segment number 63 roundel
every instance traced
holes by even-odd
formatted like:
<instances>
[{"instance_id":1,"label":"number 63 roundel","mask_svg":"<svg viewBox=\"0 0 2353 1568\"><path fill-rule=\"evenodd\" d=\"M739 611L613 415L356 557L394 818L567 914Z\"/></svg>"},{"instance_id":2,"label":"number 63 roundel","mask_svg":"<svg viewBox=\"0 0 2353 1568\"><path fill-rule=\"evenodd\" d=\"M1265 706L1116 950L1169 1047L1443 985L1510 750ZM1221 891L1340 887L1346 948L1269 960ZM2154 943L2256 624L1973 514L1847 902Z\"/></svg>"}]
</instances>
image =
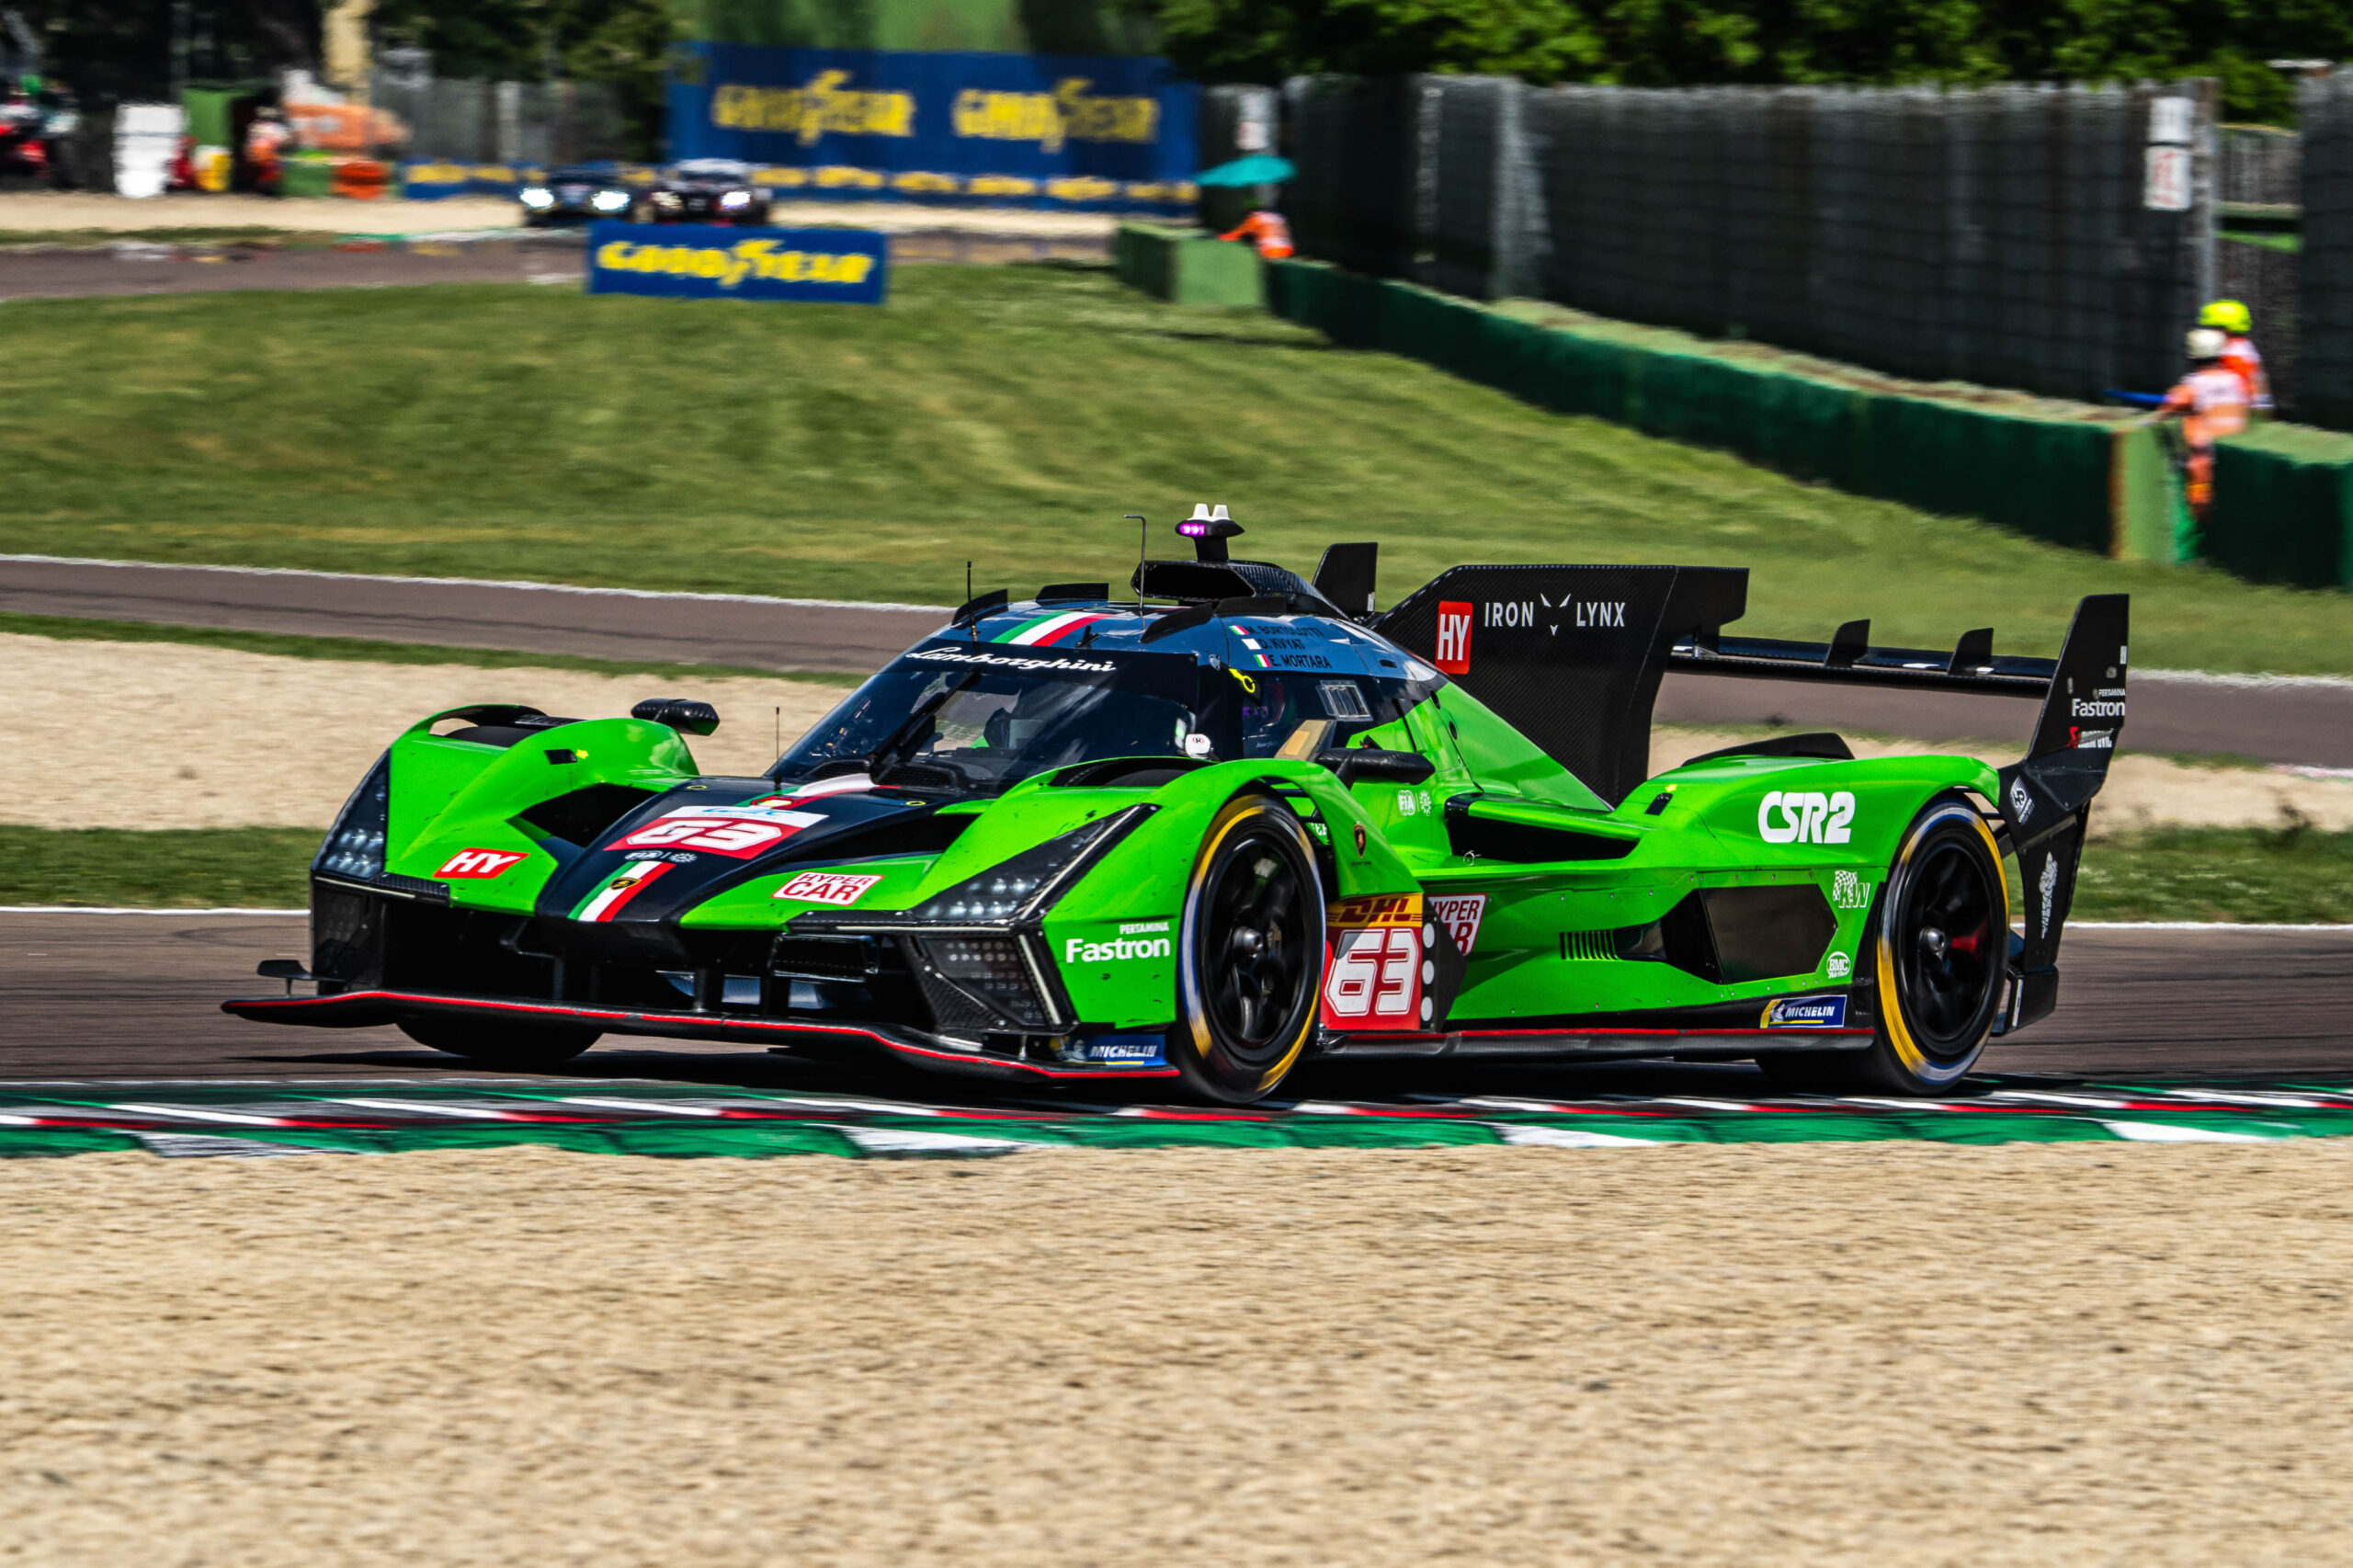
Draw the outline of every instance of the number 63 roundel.
<instances>
[{"instance_id":1,"label":"number 63 roundel","mask_svg":"<svg viewBox=\"0 0 2353 1568\"><path fill-rule=\"evenodd\" d=\"M1330 910L1325 972L1321 1012L1324 1027L1349 1032L1415 1030L1422 1028L1429 1007L1426 998L1428 975L1422 940L1423 914L1418 894L1338 901Z\"/></svg>"}]
</instances>

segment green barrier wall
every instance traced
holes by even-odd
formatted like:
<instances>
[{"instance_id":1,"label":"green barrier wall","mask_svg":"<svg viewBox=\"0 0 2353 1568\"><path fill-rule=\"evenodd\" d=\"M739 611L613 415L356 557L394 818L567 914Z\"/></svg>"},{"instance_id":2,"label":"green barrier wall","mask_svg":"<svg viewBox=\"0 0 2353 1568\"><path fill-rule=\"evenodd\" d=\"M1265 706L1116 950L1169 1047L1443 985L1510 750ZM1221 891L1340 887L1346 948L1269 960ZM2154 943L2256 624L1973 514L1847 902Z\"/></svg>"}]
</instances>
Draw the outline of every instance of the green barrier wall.
<instances>
[{"instance_id":1,"label":"green barrier wall","mask_svg":"<svg viewBox=\"0 0 2353 1568\"><path fill-rule=\"evenodd\" d=\"M1114 241L1114 269L1122 283L1178 304L1258 307L1265 305L1264 265L1255 249L1246 244L1224 242L1201 232L1129 222L1119 227Z\"/></svg>"},{"instance_id":2,"label":"green barrier wall","mask_svg":"<svg viewBox=\"0 0 2353 1568\"><path fill-rule=\"evenodd\" d=\"M1411 357L1554 412L1597 416L1670 439L1721 449L1799 477L1936 513L1979 517L2052 543L2125 558L2172 563L2202 557L2246 577L2316 586L2353 584L2353 437L2271 424L2224 444L2218 466L2216 507L2202 536L2186 528L2156 435L2145 427L2044 417L1941 400L1877 392L1745 361L1619 342L1500 314L1474 302L1312 262L1280 261L1265 264L1267 308L1348 347Z\"/></svg>"}]
</instances>

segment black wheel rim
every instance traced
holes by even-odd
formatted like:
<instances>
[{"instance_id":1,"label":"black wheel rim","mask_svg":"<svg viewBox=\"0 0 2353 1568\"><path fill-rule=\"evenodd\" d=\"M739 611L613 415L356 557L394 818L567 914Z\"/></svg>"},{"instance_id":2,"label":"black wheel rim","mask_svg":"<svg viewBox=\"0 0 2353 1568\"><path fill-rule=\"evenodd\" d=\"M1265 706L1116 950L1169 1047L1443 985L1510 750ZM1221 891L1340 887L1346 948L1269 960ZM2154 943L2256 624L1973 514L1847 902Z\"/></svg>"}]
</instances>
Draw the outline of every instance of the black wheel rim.
<instances>
[{"instance_id":1,"label":"black wheel rim","mask_svg":"<svg viewBox=\"0 0 2353 1568\"><path fill-rule=\"evenodd\" d=\"M1910 869L1893 942L1906 1020L1918 1044L1933 1057L1950 1058L1965 1054L1981 1040L2006 951L2006 919L1983 852L1965 838L1941 835L1924 847Z\"/></svg>"},{"instance_id":2,"label":"black wheel rim","mask_svg":"<svg viewBox=\"0 0 2353 1568\"><path fill-rule=\"evenodd\" d=\"M1262 1068L1279 1062L1298 1036L1306 979L1318 950L1319 934L1307 930L1314 912L1296 848L1270 831L1246 828L1221 849L1201 894L1199 961L1202 996L1215 1040L1238 1066Z\"/></svg>"}]
</instances>

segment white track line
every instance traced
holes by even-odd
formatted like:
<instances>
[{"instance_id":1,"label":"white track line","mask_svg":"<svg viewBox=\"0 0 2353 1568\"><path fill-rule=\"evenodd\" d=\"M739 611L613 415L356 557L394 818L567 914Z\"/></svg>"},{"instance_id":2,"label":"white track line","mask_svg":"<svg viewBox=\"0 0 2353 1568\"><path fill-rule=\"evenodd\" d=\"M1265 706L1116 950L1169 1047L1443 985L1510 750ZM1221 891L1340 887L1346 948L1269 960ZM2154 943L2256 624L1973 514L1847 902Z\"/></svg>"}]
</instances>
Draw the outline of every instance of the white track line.
<instances>
[{"instance_id":1,"label":"white track line","mask_svg":"<svg viewBox=\"0 0 2353 1568\"><path fill-rule=\"evenodd\" d=\"M780 607L859 609L947 614L955 607L890 601L858 601L732 594L644 590L517 580L496 580L321 572L304 569L67 557L41 554L0 554L0 564L12 562L212 573L244 575L301 577L347 582L477 587L642 599L762 604Z\"/></svg>"},{"instance_id":2,"label":"white track line","mask_svg":"<svg viewBox=\"0 0 2353 1568\"><path fill-rule=\"evenodd\" d=\"M280 917L307 916L309 910L302 908L226 907L192 909L84 906L24 905L20 906L0 906L0 915L167 915L176 916L268 916Z\"/></svg>"}]
</instances>

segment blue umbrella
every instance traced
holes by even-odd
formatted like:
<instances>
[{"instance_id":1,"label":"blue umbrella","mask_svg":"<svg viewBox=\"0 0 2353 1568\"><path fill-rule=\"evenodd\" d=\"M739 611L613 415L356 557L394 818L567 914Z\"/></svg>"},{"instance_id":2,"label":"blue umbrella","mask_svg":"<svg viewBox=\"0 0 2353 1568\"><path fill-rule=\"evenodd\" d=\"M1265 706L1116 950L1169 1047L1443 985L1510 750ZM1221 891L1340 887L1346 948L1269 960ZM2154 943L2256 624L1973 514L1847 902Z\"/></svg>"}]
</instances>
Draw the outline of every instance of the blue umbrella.
<instances>
[{"instance_id":1,"label":"blue umbrella","mask_svg":"<svg viewBox=\"0 0 2353 1568\"><path fill-rule=\"evenodd\" d=\"M1277 184L1290 180L1295 174L1294 166L1289 160L1269 154L1252 154L1218 165L1196 176L1196 184L1209 187L1245 187Z\"/></svg>"}]
</instances>

